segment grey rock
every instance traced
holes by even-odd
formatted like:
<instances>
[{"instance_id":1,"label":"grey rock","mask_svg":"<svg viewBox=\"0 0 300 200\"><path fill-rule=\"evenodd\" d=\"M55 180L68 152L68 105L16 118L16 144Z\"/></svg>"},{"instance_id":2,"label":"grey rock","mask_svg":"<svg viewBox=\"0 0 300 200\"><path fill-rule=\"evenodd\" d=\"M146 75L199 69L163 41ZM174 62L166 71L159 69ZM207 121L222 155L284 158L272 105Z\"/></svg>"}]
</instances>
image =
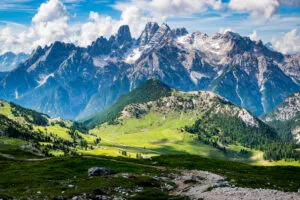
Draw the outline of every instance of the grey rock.
<instances>
[{"instance_id":1,"label":"grey rock","mask_svg":"<svg viewBox=\"0 0 300 200\"><path fill-rule=\"evenodd\" d=\"M58 196L57 195L56 200L63 200L65 199L61 196Z\"/></svg>"},{"instance_id":2,"label":"grey rock","mask_svg":"<svg viewBox=\"0 0 300 200\"><path fill-rule=\"evenodd\" d=\"M93 167L89 169L88 172L88 176L101 176L115 174L117 173L113 170L101 167Z\"/></svg>"},{"instance_id":3,"label":"grey rock","mask_svg":"<svg viewBox=\"0 0 300 200\"><path fill-rule=\"evenodd\" d=\"M74 189L75 187L75 186L71 184L67 186L69 187L67 188Z\"/></svg>"}]
</instances>

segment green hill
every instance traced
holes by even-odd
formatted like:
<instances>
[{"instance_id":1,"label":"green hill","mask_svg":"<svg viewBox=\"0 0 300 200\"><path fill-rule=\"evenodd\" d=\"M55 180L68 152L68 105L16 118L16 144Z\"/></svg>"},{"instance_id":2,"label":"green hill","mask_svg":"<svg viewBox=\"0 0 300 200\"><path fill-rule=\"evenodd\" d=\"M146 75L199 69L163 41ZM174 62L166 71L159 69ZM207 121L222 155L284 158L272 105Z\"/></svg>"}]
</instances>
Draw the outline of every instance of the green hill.
<instances>
[{"instance_id":1,"label":"green hill","mask_svg":"<svg viewBox=\"0 0 300 200\"><path fill-rule=\"evenodd\" d=\"M21 152L21 146L26 146L28 150L33 150L40 155L55 155L76 154L76 146L78 146L82 143L88 143L86 141L93 137L87 135L87 130L79 124L69 121L58 119L52 119L48 116L29 109L26 109L15 104L0 100L0 142L2 145L6 145L5 152L9 153L9 147L12 153L16 153L18 149ZM18 145L20 142L15 141L23 141L22 145Z\"/></svg>"},{"instance_id":2,"label":"green hill","mask_svg":"<svg viewBox=\"0 0 300 200\"><path fill-rule=\"evenodd\" d=\"M118 99L113 104L102 111L81 121L81 122L85 124L89 127L92 128L99 124L109 121L111 121L115 119L118 115L124 108L126 106L130 104L142 103L150 101L156 100L162 97L170 96L172 91L168 86L158 80L153 78L147 81L131 92L127 94L122 96Z\"/></svg>"},{"instance_id":3,"label":"green hill","mask_svg":"<svg viewBox=\"0 0 300 200\"><path fill-rule=\"evenodd\" d=\"M299 159L299 153L295 150L296 146L281 139L274 129L246 110L211 92L198 91L190 92L182 92L170 89L169 87L155 79L151 79L130 93L123 96L110 107L84 122L92 128L88 130L83 124L59 119L52 119L48 116L4 101L0 101L0 143L4 144L8 143L4 150L8 152L10 146L13 153L21 146L14 140L23 141L22 146L32 146L39 154L50 155L95 155L120 156L134 158L144 158L167 154L191 154L216 158L235 160L253 164L272 164L269 160L278 161L284 159L295 160Z\"/></svg>"},{"instance_id":4,"label":"green hill","mask_svg":"<svg viewBox=\"0 0 300 200\"><path fill-rule=\"evenodd\" d=\"M154 101L134 104L129 104L120 112L114 115L114 120L99 125L91 130L90 133L99 137L102 139L102 145L109 149L110 153L121 151L122 155L129 156L150 156L154 155L186 153L219 158L244 160L246 162L263 162L263 151L270 150L273 144L282 144L280 138L274 129L269 126L246 110L235 105L215 94L210 92L190 92L186 93L173 90L170 94ZM296 152L288 146L282 145L280 152L288 152L291 154L286 153L277 157L279 160L286 157L294 160L297 156ZM271 160L275 158L271 157L265 155L265 159ZM127 98L130 99L132 93L128 93Z\"/></svg>"}]
</instances>

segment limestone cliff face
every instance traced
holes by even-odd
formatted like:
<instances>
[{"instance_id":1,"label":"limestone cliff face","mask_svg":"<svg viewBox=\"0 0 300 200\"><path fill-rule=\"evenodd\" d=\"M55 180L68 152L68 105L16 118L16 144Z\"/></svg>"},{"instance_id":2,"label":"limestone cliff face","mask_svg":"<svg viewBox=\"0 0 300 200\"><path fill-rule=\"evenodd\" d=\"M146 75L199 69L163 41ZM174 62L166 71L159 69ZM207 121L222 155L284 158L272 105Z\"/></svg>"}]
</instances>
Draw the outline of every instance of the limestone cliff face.
<instances>
[{"instance_id":1,"label":"limestone cliff face","mask_svg":"<svg viewBox=\"0 0 300 200\"><path fill-rule=\"evenodd\" d=\"M285 131L281 134L291 134L291 135L299 144L300 140L300 92L298 92L286 98L280 105L270 112L264 117L266 122L272 125L280 131Z\"/></svg>"}]
</instances>

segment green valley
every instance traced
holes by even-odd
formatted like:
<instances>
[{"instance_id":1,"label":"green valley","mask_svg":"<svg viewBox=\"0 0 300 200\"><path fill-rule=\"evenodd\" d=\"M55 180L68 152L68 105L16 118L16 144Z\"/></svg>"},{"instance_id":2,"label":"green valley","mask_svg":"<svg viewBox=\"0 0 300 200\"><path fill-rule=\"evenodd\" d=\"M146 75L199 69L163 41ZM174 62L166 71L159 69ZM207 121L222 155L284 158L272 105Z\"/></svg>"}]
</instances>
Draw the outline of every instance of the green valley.
<instances>
[{"instance_id":1,"label":"green valley","mask_svg":"<svg viewBox=\"0 0 300 200\"><path fill-rule=\"evenodd\" d=\"M216 198L215 190L223 188L231 193L238 190L246 190L250 193L256 192L250 188L265 188L260 194L268 196L271 192L275 199L279 195L297 196L297 193L282 193L276 190L295 192L299 189L299 156L298 146L291 143L284 143L281 136L272 128L246 110L213 93L204 91L184 92L173 90L153 78L135 90L116 101L114 105L82 122L83 123L51 118L46 115L4 101L0 101L0 168L1 172L0 191L0 199L21 199L27 197L35 199L69 199L73 198L84 199L88 198L96 199L101 197L111 199L118 197L126 199L193 199L192 187L204 188L201 198L207 197ZM113 174L105 176L88 177L87 172L95 166L99 166L114 170ZM180 179L185 189L180 190ZM147 96L146 89L151 95ZM234 195L239 196L237 191Z\"/></svg>"}]
</instances>

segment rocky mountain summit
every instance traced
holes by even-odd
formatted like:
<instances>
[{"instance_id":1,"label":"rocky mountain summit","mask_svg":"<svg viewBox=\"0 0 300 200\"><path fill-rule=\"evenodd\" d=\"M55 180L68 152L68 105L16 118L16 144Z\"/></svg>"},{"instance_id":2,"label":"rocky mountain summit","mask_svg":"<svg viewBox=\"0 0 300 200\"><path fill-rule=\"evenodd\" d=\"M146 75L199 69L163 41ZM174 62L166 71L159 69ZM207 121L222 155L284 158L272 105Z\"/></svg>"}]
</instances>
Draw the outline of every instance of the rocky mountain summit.
<instances>
[{"instance_id":1,"label":"rocky mountain summit","mask_svg":"<svg viewBox=\"0 0 300 200\"><path fill-rule=\"evenodd\" d=\"M68 119L81 119L100 111L115 101L118 97L129 92L150 78L156 78L173 88L184 91L205 90L213 91L234 103L244 107L256 115L261 115L269 111L281 102L289 95L300 89L299 56L290 56L275 52L265 47L261 41L253 41L236 33L228 32L224 34L218 33L211 36L198 32L189 34L184 28L172 29L166 24L159 25L151 22L147 24L138 39L132 38L128 25L121 26L117 34L107 38L101 37L86 48L81 48L74 45L57 42L49 46L37 48L23 64L15 70L7 74L0 82L0 98L15 102L23 106L36 109L53 117L62 117Z\"/></svg>"},{"instance_id":2,"label":"rocky mountain summit","mask_svg":"<svg viewBox=\"0 0 300 200\"><path fill-rule=\"evenodd\" d=\"M272 126L276 128L279 133L280 134L284 136L282 137L286 139L295 140L298 144L300 141L300 92L298 92L292 95L291 95L285 99L283 103L280 104L280 105L270 112L264 117L266 122Z\"/></svg>"},{"instance_id":3,"label":"rocky mountain summit","mask_svg":"<svg viewBox=\"0 0 300 200\"><path fill-rule=\"evenodd\" d=\"M165 116L174 111L179 111L184 113L188 112L192 112L196 116L200 113L206 113L207 116L211 115L215 115L231 117L236 117L243 122L246 126L258 128L260 121L245 109L235 106L225 99L211 92L195 91L192 92L175 92L170 96L161 98L156 101L152 101L144 103L138 104L132 104L125 107L120 117L121 120L125 120L132 117L140 117L151 112L156 112L163 113Z\"/></svg>"},{"instance_id":4,"label":"rocky mountain summit","mask_svg":"<svg viewBox=\"0 0 300 200\"><path fill-rule=\"evenodd\" d=\"M267 115L265 120L268 122L271 121L277 121L275 120L282 121L286 121L291 119L297 116L298 113L299 115L300 109L300 92L298 92L286 98L285 101Z\"/></svg>"}]
</instances>

